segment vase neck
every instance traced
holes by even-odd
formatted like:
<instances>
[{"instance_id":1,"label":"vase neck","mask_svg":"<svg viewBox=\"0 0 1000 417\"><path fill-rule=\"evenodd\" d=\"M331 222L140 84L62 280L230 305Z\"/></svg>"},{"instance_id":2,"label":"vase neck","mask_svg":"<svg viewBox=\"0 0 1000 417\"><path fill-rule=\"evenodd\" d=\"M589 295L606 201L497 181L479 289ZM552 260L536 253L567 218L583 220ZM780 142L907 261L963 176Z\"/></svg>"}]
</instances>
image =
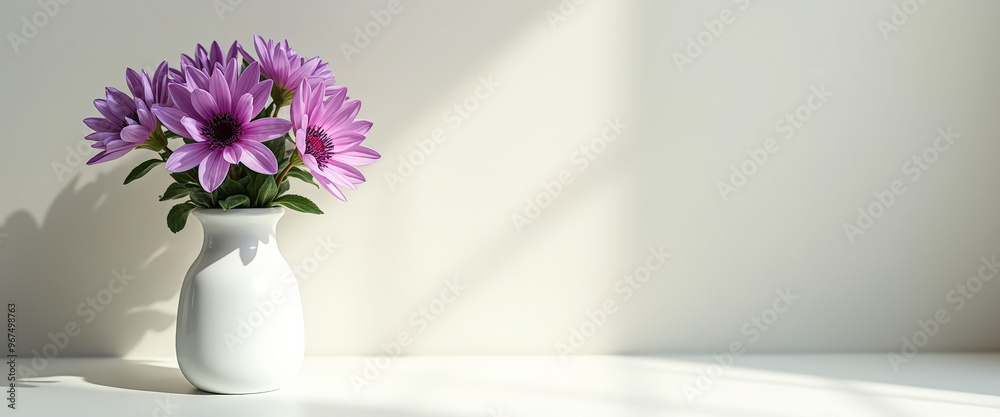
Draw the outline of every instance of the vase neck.
<instances>
[{"instance_id":1,"label":"vase neck","mask_svg":"<svg viewBox=\"0 0 1000 417\"><path fill-rule=\"evenodd\" d=\"M267 241L274 237L277 223L284 213L283 208L258 208L254 209L232 209L225 211L218 209L197 209L193 213L203 227L206 239L212 236L228 236L236 238L254 238L259 241Z\"/></svg>"}]
</instances>

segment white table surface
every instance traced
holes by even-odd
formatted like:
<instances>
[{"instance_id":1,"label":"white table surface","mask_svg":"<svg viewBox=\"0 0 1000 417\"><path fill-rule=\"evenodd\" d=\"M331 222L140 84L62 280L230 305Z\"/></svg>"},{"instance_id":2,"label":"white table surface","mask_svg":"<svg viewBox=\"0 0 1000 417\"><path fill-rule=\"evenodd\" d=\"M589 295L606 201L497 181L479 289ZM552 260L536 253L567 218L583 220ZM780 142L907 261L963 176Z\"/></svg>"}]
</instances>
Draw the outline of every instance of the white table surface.
<instances>
[{"instance_id":1,"label":"white table surface","mask_svg":"<svg viewBox=\"0 0 1000 417\"><path fill-rule=\"evenodd\" d=\"M875 416L1000 416L1000 354L920 354L894 373L884 354L830 355L751 355L740 357L692 404L684 397L683 386L695 386L698 372L709 372L712 356L575 356L563 361L556 357L397 357L359 394L351 383L351 375L362 375L368 357L309 357L296 381L282 390L260 394L228 396L202 393L186 382L172 358L132 359L53 359L38 376L19 381L16 411L7 409L4 415L19 416L437 416L527 417L534 416L714 416L769 417L792 416L852 417Z\"/></svg>"}]
</instances>

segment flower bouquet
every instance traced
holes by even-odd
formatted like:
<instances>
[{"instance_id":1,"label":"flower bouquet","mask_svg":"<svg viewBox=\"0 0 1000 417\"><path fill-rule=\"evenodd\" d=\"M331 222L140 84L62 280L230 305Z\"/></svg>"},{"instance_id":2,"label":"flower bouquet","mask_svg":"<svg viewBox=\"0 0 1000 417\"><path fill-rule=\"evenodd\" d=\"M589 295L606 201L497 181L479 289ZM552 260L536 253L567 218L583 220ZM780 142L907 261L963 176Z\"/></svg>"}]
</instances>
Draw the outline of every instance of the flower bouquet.
<instances>
[{"instance_id":1,"label":"flower bouquet","mask_svg":"<svg viewBox=\"0 0 1000 417\"><path fill-rule=\"evenodd\" d=\"M85 137L95 142L92 147L102 150L87 163L101 163L119 158L134 149L147 149L160 155L139 164L125 177L125 185L143 176L162 163L174 180L160 196L160 201L189 199L173 206L166 219L172 233L183 229L193 208L261 208L279 205L301 212L323 214L317 205L303 196L288 193L290 177L324 188L342 201L347 199L339 187L354 189L366 179L356 167L375 162L381 155L362 144L373 123L357 118L361 101L348 99L346 87L336 85L333 74L318 56L307 60L288 46L287 40L277 42L254 35L255 57L235 41L225 54L215 41L208 50L199 44L193 57L182 55L179 69L171 68L165 60L150 77L145 71L126 70L126 81L130 95L108 86L105 99L98 99L93 103L103 117L83 120L95 132ZM279 117L280 109L289 106L288 119ZM183 144L172 150L170 140L181 139Z\"/></svg>"},{"instance_id":2,"label":"flower bouquet","mask_svg":"<svg viewBox=\"0 0 1000 417\"><path fill-rule=\"evenodd\" d=\"M181 287L177 318L176 351L181 371L192 384L205 391L230 394L264 392L279 388L297 373L304 355L304 329L300 297L294 273L278 250L275 237L276 224L286 208L307 213L323 214L317 205L303 196L288 193L291 178L315 185L346 201L341 187L353 189L366 179L356 167L375 162L381 155L362 144L373 123L357 118L361 102L348 99L346 87L337 86L332 73L318 57L304 59L285 42L254 37L255 55L251 55L235 41L225 54L215 41L207 50L199 44L193 57L182 55L179 69L162 62L151 76L128 68L125 79L130 94L108 87L105 98L94 101L102 117L83 120L94 132L87 137L100 152L87 163L94 164L114 160L137 148L159 154L135 167L123 181L128 185L162 164L174 181L161 194L160 201L188 199L173 206L167 214L167 227L175 233L183 229L191 212L202 223L205 240ZM280 117L286 107L288 118Z\"/></svg>"}]
</instances>

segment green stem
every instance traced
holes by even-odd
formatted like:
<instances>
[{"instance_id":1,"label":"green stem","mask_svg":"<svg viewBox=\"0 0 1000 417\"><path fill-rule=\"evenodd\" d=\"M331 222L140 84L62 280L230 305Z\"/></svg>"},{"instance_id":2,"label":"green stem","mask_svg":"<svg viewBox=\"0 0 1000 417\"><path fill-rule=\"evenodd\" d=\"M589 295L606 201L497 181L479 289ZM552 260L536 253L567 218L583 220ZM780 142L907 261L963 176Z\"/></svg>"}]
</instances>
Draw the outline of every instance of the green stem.
<instances>
[{"instance_id":1,"label":"green stem","mask_svg":"<svg viewBox=\"0 0 1000 417\"><path fill-rule=\"evenodd\" d=\"M279 174L276 180L276 185L280 185L285 179L288 173L292 167L301 164L301 160L298 156L298 152L293 153L292 157L285 169Z\"/></svg>"}]
</instances>

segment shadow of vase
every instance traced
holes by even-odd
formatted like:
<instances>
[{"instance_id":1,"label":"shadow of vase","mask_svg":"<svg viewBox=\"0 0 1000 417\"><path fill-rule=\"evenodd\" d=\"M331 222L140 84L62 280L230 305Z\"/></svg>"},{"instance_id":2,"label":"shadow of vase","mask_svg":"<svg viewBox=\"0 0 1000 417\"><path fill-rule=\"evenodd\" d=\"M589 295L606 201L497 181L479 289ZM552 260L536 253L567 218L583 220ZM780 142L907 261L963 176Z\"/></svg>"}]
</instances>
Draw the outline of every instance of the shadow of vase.
<instances>
[{"instance_id":1,"label":"shadow of vase","mask_svg":"<svg viewBox=\"0 0 1000 417\"><path fill-rule=\"evenodd\" d=\"M155 170L147 177L123 188L122 180L131 167L129 163L119 163L113 171L97 174L95 180L83 183L78 175L66 185L54 199L42 219L38 220L27 210L17 211L7 217L0 227L0 293L9 294L5 302L15 304L17 347L23 377L51 374L46 369L52 358L72 356L125 356L151 334L173 331L176 313L176 300L187 265L170 259L194 259L201 239L194 233L171 234L165 226L165 215L171 204L157 202L156 197L169 182L169 177ZM156 355L173 355L173 344L154 348Z\"/></svg>"}]
</instances>

